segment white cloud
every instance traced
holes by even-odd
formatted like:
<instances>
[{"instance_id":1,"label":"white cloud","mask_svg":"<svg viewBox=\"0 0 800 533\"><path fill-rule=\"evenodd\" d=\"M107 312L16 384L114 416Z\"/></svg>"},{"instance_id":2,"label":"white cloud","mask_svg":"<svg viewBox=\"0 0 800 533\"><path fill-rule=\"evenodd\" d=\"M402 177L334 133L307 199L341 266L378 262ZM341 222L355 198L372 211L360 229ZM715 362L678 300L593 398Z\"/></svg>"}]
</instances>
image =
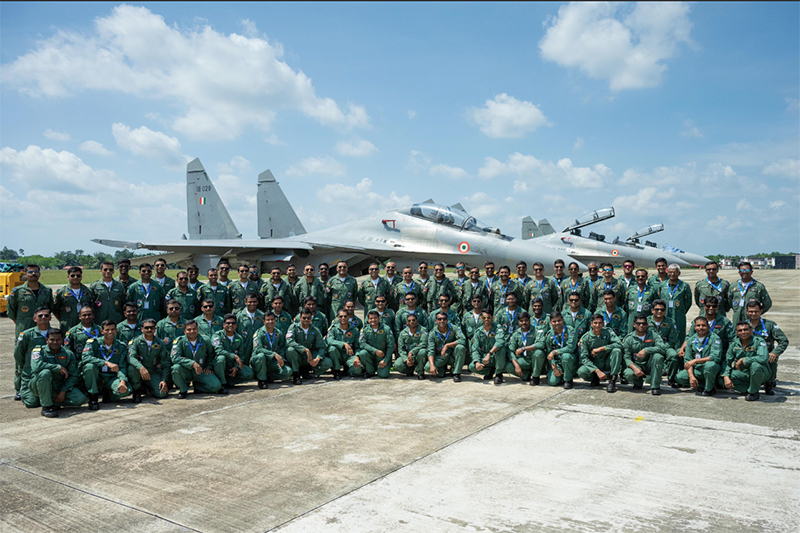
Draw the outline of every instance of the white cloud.
<instances>
[{"instance_id":1,"label":"white cloud","mask_svg":"<svg viewBox=\"0 0 800 533\"><path fill-rule=\"evenodd\" d=\"M80 150L98 155L109 155L113 153L108 150L100 143L91 139L80 144L79 147Z\"/></svg>"},{"instance_id":2,"label":"white cloud","mask_svg":"<svg viewBox=\"0 0 800 533\"><path fill-rule=\"evenodd\" d=\"M730 231L742 227L742 222L739 220L731 220L726 216L722 215L718 215L715 219L709 220L706 225L706 229L713 232L718 235L725 235L730 233Z\"/></svg>"},{"instance_id":3,"label":"white cloud","mask_svg":"<svg viewBox=\"0 0 800 533\"><path fill-rule=\"evenodd\" d=\"M326 176L341 177L345 176L346 172L345 166L329 156L323 157L310 157L302 161L296 165L290 166L285 175L293 176L322 175Z\"/></svg>"},{"instance_id":4,"label":"white cloud","mask_svg":"<svg viewBox=\"0 0 800 533\"><path fill-rule=\"evenodd\" d=\"M430 167L432 162L431 158L422 152L415 150L411 150L406 165L406 167L409 171L417 173L425 171Z\"/></svg>"},{"instance_id":5,"label":"white cloud","mask_svg":"<svg viewBox=\"0 0 800 533\"><path fill-rule=\"evenodd\" d=\"M186 29L168 25L163 18L144 7L121 5L113 8L108 16L95 19L93 33L82 33L59 30L51 37L37 42L35 49L2 66L0 77L3 83L33 97L64 97L85 91L110 91L168 102L180 111L171 120L171 127L193 139L234 139L250 126L269 132L279 109L295 109L324 125L345 129L369 127L369 117L364 106L349 103L345 112L330 98L318 97L311 80L305 73L292 69L283 59L284 52L281 44L259 36L254 23L244 21L245 35L219 33L208 25Z\"/></svg>"},{"instance_id":6,"label":"white cloud","mask_svg":"<svg viewBox=\"0 0 800 533\"><path fill-rule=\"evenodd\" d=\"M745 199L740 199L736 206L736 210L741 211L752 210L753 208L752 204L747 200Z\"/></svg>"},{"instance_id":7,"label":"white cloud","mask_svg":"<svg viewBox=\"0 0 800 533\"><path fill-rule=\"evenodd\" d=\"M612 203L616 210L624 212L629 210L641 214L647 213L659 207L659 204L654 200L658 191L655 187L647 187L639 190L636 194L616 197Z\"/></svg>"},{"instance_id":8,"label":"white cloud","mask_svg":"<svg viewBox=\"0 0 800 533\"><path fill-rule=\"evenodd\" d=\"M282 141L278 138L276 134L273 133L263 139L268 144L275 146L286 146L287 144L288 143Z\"/></svg>"},{"instance_id":9,"label":"white cloud","mask_svg":"<svg viewBox=\"0 0 800 533\"><path fill-rule=\"evenodd\" d=\"M44 137L52 140L63 141L67 141L71 140L71 136L67 133L57 132L49 128L43 133Z\"/></svg>"},{"instance_id":10,"label":"white cloud","mask_svg":"<svg viewBox=\"0 0 800 533\"><path fill-rule=\"evenodd\" d=\"M483 108L471 108L470 117L480 128L485 135L495 138L519 138L543 125L547 125L547 119L539 108L530 102L520 100L503 93L495 96L494 100L487 100Z\"/></svg>"},{"instance_id":11,"label":"white cloud","mask_svg":"<svg viewBox=\"0 0 800 533\"><path fill-rule=\"evenodd\" d=\"M698 129L691 119L685 119L683 124L686 129L680 134L683 136L689 136L697 138L703 138L704 134Z\"/></svg>"},{"instance_id":12,"label":"white cloud","mask_svg":"<svg viewBox=\"0 0 800 533\"><path fill-rule=\"evenodd\" d=\"M467 212L479 219L493 217L502 213L504 208L501 203L484 192L480 191L467 197L463 197L459 200L465 205Z\"/></svg>"},{"instance_id":13,"label":"white cloud","mask_svg":"<svg viewBox=\"0 0 800 533\"><path fill-rule=\"evenodd\" d=\"M775 201L770 203L769 206L771 209L779 209L786 205L786 201L778 200L780 201Z\"/></svg>"},{"instance_id":14,"label":"white cloud","mask_svg":"<svg viewBox=\"0 0 800 533\"><path fill-rule=\"evenodd\" d=\"M409 120L414 120L417 116L417 112L414 110L409 109L408 111L407 109L407 113Z\"/></svg>"},{"instance_id":15,"label":"white cloud","mask_svg":"<svg viewBox=\"0 0 800 533\"><path fill-rule=\"evenodd\" d=\"M638 3L631 9L629 4L607 3L570 3L559 8L558 16L545 22L546 34L538 44L542 57L565 67L577 68L591 78L607 80L612 91L653 87L661 83L663 73L667 68L663 61L672 57L681 43L691 43L689 35L692 27L688 17L689 9L687 3Z\"/></svg>"},{"instance_id":16,"label":"white cloud","mask_svg":"<svg viewBox=\"0 0 800 533\"><path fill-rule=\"evenodd\" d=\"M407 206L413 203L410 196L398 196L394 191L387 197L372 190L373 181L368 178L364 178L354 186L339 183L326 185L317 191L317 198L322 202L329 204L348 205L349 207L343 215L346 220L354 220L375 212L393 209L398 207Z\"/></svg>"},{"instance_id":17,"label":"white cloud","mask_svg":"<svg viewBox=\"0 0 800 533\"><path fill-rule=\"evenodd\" d=\"M191 158L182 154L180 141L161 132L156 132L144 126L134 130L122 123L113 123L112 128L112 133L118 145L125 150L129 151L135 155L140 155L169 167L179 167L186 164Z\"/></svg>"},{"instance_id":18,"label":"white cloud","mask_svg":"<svg viewBox=\"0 0 800 533\"><path fill-rule=\"evenodd\" d=\"M252 168L251 163L244 157L237 155L232 158L229 163L218 163L218 169L220 174L231 174L235 173L242 174L247 174L251 172Z\"/></svg>"},{"instance_id":19,"label":"white cloud","mask_svg":"<svg viewBox=\"0 0 800 533\"><path fill-rule=\"evenodd\" d=\"M585 144L585 142L583 138L582 137L578 137L575 142L573 146L573 151L577 151L583 148Z\"/></svg>"},{"instance_id":20,"label":"white cloud","mask_svg":"<svg viewBox=\"0 0 800 533\"><path fill-rule=\"evenodd\" d=\"M570 186L586 188L602 188L604 179L612 174L611 169L601 163L590 167L575 167L569 158L564 158L555 163L551 161L540 160L530 155L524 155L519 152L509 155L505 163L491 157L485 158L484 165L478 170L478 177L489 179L504 175L514 175L520 178L515 184L514 188L515 192L522 192L533 189L537 184L544 180L555 186Z\"/></svg>"},{"instance_id":21,"label":"white cloud","mask_svg":"<svg viewBox=\"0 0 800 533\"><path fill-rule=\"evenodd\" d=\"M439 164L431 167L429 170L430 175L435 176L440 175L453 180L469 177L469 174L464 169L443 164Z\"/></svg>"},{"instance_id":22,"label":"white cloud","mask_svg":"<svg viewBox=\"0 0 800 533\"><path fill-rule=\"evenodd\" d=\"M353 140L349 142L341 141L336 144L336 151L341 155L351 157L365 157L377 152L378 150L372 143L366 140Z\"/></svg>"},{"instance_id":23,"label":"white cloud","mask_svg":"<svg viewBox=\"0 0 800 533\"><path fill-rule=\"evenodd\" d=\"M764 183L746 176L740 175L729 165L718 163L712 163L701 169L694 161L683 165L668 167L664 166L655 168L649 173L640 171L636 169L629 169L624 172L618 184L624 187L636 186L641 187L648 186L662 188L673 185L681 190L702 190L704 197L709 198L745 194L749 195L758 194L767 194L769 190Z\"/></svg>"},{"instance_id":24,"label":"white cloud","mask_svg":"<svg viewBox=\"0 0 800 533\"><path fill-rule=\"evenodd\" d=\"M794 178L800 177L800 160L794 159L783 159L781 160L770 164L763 169L763 174L771 175Z\"/></svg>"}]
</instances>

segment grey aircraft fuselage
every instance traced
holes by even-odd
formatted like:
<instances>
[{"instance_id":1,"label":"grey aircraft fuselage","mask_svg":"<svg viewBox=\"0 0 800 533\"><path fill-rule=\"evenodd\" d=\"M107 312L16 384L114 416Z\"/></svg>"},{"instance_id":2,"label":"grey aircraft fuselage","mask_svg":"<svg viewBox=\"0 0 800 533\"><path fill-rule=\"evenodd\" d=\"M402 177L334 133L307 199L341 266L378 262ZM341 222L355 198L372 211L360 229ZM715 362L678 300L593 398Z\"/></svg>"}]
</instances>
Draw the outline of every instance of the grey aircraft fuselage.
<instances>
[{"instance_id":1,"label":"grey aircraft fuselage","mask_svg":"<svg viewBox=\"0 0 800 533\"><path fill-rule=\"evenodd\" d=\"M575 260L588 263L593 261L599 263L604 262L619 264L629 259L634 261L637 267L650 268L655 267L655 261L659 258L665 258L669 264L676 264L682 267L692 266L690 263L672 254L660 249L627 242L608 243L564 232L537 237L526 242L534 241L553 250L569 255Z\"/></svg>"}]
</instances>

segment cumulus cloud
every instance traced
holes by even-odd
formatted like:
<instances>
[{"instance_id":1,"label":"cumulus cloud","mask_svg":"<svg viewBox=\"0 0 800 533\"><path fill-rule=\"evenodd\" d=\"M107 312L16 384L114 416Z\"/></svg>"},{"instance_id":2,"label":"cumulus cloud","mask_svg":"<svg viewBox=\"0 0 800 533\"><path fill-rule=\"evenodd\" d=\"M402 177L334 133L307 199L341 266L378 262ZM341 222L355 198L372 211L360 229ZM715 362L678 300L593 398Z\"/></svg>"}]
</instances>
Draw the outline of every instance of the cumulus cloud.
<instances>
[{"instance_id":1,"label":"cumulus cloud","mask_svg":"<svg viewBox=\"0 0 800 533\"><path fill-rule=\"evenodd\" d=\"M283 59L284 52L281 44L259 36L255 23L244 21L245 35L219 33L208 25L186 29L168 25L163 18L144 7L121 5L113 8L109 15L95 19L93 31L86 33L58 30L52 37L38 41L33 50L2 66L0 78L4 84L34 97L65 97L85 91L109 91L168 102L180 111L171 120L171 127L193 139L235 139L247 126L269 131L278 111L282 109L297 110L324 125L345 129L369 127L369 117L364 106L349 102L344 111L332 98L318 97L310 77L290 67Z\"/></svg>"},{"instance_id":2,"label":"cumulus cloud","mask_svg":"<svg viewBox=\"0 0 800 533\"><path fill-rule=\"evenodd\" d=\"M498 215L502 213L504 208L502 204L494 198L484 192L480 191L469 196L460 198L460 200L470 214L480 219L485 218L490 218Z\"/></svg>"},{"instance_id":3,"label":"cumulus cloud","mask_svg":"<svg viewBox=\"0 0 800 533\"><path fill-rule=\"evenodd\" d=\"M229 163L222 163L218 164L218 167L220 174L232 174L236 173L241 175L248 174L252 169L251 163L244 157L238 155L233 157L232 157Z\"/></svg>"},{"instance_id":4,"label":"cumulus cloud","mask_svg":"<svg viewBox=\"0 0 800 533\"><path fill-rule=\"evenodd\" d=\"M585 144L585 142L583 138L582 137L578 137L575 142L573 146L573 151L577 151L583 148Z\"/></svg>"},{"instance_id":5,"label":"cumulus cloud","mask_svg":"<svg viewBox=\"0 0 800 533\"><path fill-rule=\"evenodd\" d=\"M729 234L731 230L738 229L743 225L739 219L731 220L726 216L722 215L718 215L717 217L707 222L706 229L718 235L724 235Z\"/></svg>"},{"instance_id":6,"label":"cumulus cloud","mask_svg":"<svg viewBox=\"0 0 800 533\"><path fill-rule=\"evenodd\" d=\"M373 182L368 178L364 178L354 186L341 183L328 184L317 190L317 199L326 204L348 205L349 207L344 214L345 220L354 220L378 211L388 210L413 204L410 195L400 196L393 190L389 196L382 195L372 190Z\"/></svg>"},{"instance_id":7,"label":"cumulus cloud","mask_svg":"<svg viewBox=\"0 0 800 533\"><path fill-rule=\"evenodd\" d=\"M764 174L784 177L795 178L800 177L800 160L794 159L783 159L781 160L770 164L763 169Z\"/></svg>"},{"instance_id":8,"label":"cumulus cloud","mask_svg":"<svg viewBox=\"0 0 800 533\"><path fill-rule=\"evenodd\" d=\"M69 134L61 132L57 132L49 128L43 133L44 137L52 140L63 141L67 141L71 140L71 136Z\"/></svg>"},{"instance_id":9,"label":"cumulus cloud","mask_svg":"<svg viewBox=\"0 0 800 533\"><path fill-rule=\"evenodd\" d=\"M428 170L432 162L431 158L421 151L415 150L411 150L408 159L406 163L406 167L409 171L417 173Z\"/></svg>"},{"instance_id":10,"label":"cumulus cloud","mask_svg":"<svg viewBox=\"0 0 800 533\"><path fill-rule=\"evenodd\" d=\"M631 9L629 5L614 3L571 3L559 8L558 16L545 22L547 30L538 47L543 58L568 68L576 68L589 77L607 81L612 91L658 86L667 67L664 62L675 55L681 43L690 43L690 33L692 26L688 16L690 7L685 3L638 3Z\"/></svg>"},{"instance_id":11,"label":"cumulus cloud","mask_svg":"<svg viewBox=\"0 0 800 533\"><path fill-rule=\"evenodd\" d=\"M683 136L688 136L698 138L703 138L704 135L693 122L691 119L686 119L683 124L686 129L680 133Z\"/></svg>"},{"instance_id":12,"label":"cumulus cloud","mask_svg":"<svg viewBox=\"0 0 800 533\"><path fill-rule=\"evenodd\" d=\"M182 154L180 141L161 132L154 131L144 126L134 130L122 123L113 123L112 128L112 133L117 143L121 148L134 154L143 156L168 167L179 167L186 164L191 158Z\"/></svg>"},{"instance_id":13,"label":"cumulus cloud","mask_svg":"<svg viewBox=\"0 0 800 533\"><path fill-rule=\"evenodd\" d=\"M711 198L720 197L745 193L749 195L761 195L766 194L770 191L765 184L746 176L738 174L731 166L721 163L712 163L704 167L699 167L694 161L683 165L657 167L650 172L642 172L636 169L628 169L623 172L618 184L624 187L636 186L643 187L649 186L662 188L669 186L677 186L683 190L702 189L704 197Z\"/></svg>"},{"instance_id":14,"label":"cumulus cloud","mask_svg":"<svg viewBox=\"0 0 800 533\"><path fill-rule=\"evenodd\" d=\"M100 143L93 140L89 140L84 142L79 145L79 149L86 152L104 156L113 153L108 150Z\"/></svg>"},{"instance_id":15,"label":"cumulus cloud","mask_svg":"<svg viewBox=\"0 0 800 533\"><path fill-rule=\"evenodd\" d=\"M770 203L769 206L772 209L776 209L776 210L786 205L786 201L778 200L780 201L775 201Z\"/></svg>"},{"instance_id":16,"label":"cumulus cloud","mask_svg":"<svg viewBox=\"0 0 800 533\"><path fill-rule=\"evenodd\" d=\"M446 178L454 180L469 177L469 175L463 168L450 166L443 164L438 164L430 167L429 172L431 176L443 176Z\"/></svg>"},{"instance_id":17,"label":"cumulus cloud","mask_svg":"<svg viewBox=\"0 0 800 533\"><path fill-rule=\"evenodd\" d=\"M531 190L543 180L554 186L560 187L564 185L585 188L603 188L603 180L612 174L611 169L601 163L597 164L592 167L575 167L569 158L564 158L555 163L551 161L540 160L531 155L524 155L518 152L509 156L504 163L492 157L485 158L484 164L478 171L478 177L489 179L505 175L510 175L518 177L514 187L515 192L522 192Z\"/></svg>"},{"instance_id":18,"label":"cumulus cloud","mask_svg":"<svg viewBox=\"0 0 800 533\"><path fill-rule=\"evenodd\" d=\"M343 177L346 173L346 169L344 165L329 156L323 157L310 157L303 160L297 164L292 166L286 171L286 175L293 176L324 175L322 176Z\"/></svg>"},{"instance_id":19,"label":"cumulus cloud","mask_svg":"<svg viewBox=\"0 0 800 533\"><path fill-rule=\"evenodd\" d=\"M366 140L353 140L348 142L342 141L338 142L336 146L336 151L341 155L351 157L365 157L377 152L378 150L372 143Z\"/></svg>"},{"instance_id":20,"label":"cumulus cloud","mask_svg":"<svg viewBox=\"0 0 800 533\"><path fill-rule=\"evenodd\" d=\"M479 126L481 131L486 135L493 138L518 138L548 123L546 118L540 109L530 102L519 100L502 92L492 100L487 100L483 108L471 108L468 116Z\"/></svg>"}]
</instances>

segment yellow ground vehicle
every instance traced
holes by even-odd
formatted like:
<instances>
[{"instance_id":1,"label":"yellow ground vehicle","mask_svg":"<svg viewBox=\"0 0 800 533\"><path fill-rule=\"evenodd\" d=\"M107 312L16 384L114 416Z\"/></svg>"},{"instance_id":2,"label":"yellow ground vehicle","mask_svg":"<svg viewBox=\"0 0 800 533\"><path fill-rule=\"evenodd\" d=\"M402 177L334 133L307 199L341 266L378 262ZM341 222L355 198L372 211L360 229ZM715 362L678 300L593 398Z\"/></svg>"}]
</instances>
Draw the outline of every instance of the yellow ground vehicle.
<instances>
[{"instance_id":1,"label":"yellow ground vehicle","mask_svg":"<svg viewBox=\"0 0 800 533\"><path fill-rule=\"evenodd\" d=\"M21 285L25 282L24 273L21 271L15 272L0 272L0 313L5 314L7 310L7 304L6 299L11 293L14 288Z\"/></svg>"}]
</instances>

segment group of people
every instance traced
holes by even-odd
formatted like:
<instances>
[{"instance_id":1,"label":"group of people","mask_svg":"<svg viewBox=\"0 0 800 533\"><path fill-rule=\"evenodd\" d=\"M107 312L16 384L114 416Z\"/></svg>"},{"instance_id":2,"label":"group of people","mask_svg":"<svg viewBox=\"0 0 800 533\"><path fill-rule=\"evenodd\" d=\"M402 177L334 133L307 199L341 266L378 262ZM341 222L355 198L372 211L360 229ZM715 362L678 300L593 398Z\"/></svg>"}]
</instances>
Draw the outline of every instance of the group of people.
<instances>
[{"instance_id":1,"label":"group of people","mask_svg":"<svg viewBox=\"0 0 800 533\"><path fill-rule=\"evenodd\" d=\"M207 271L207 282L198 281L199 269L193 265L170 279L164 258L138 266L139 280L130 276L130 261L113 262L101 264L102 280L84 286L80 266L68 269L69 284L55 292L39 282L39 266L26 266L26 283L14 289L8 300L8 315L15 323L15 398L28 407L42 407L42 416L57 417L60 406L79 406L88 401L90 411L130 395L137 404L145 394L164 399L174 387L185 400L192 385L195 392L227 394L230 388L255 379L262 390L275 380L295 383L330 372L335 381L345 376L388 378L392 371L419 379L446 377L460 383L464 369L500 385L508 374L534 386L545 383L571 389L576 376L597 388L605 380L607 393L616 392L618 382L639 390L648 382L652 395L660 395L663 376L672 388L691 387L699 395L712 396L719 387L745 393L747 401L758 400L760 391L774 395L778 359L788 346L788 339L776 323L761 316L773 305L765 286L752 278L752 264L739 263L740 280L735 285L718 277L719 267L713 260L705 265L706 277L692 288L680 279L681 267L659 258L654 275L626 260L619 278L611 264L588 263L588 276L581 273L578 264L555 261L553 277L544 277L544 265L534 262L530 278L526 262L518 261L514 278L510 268L487 262L483 271L457 262L454 277L446 277L444 265L419 263L416 277L410 265L398 273L395 262L386 263L384 277L377 262L368 267L369 278L359 283L342 260L332 276L328 264L305 265L301 276L294 265L271 269L269 279L262 279L258 266L238 265L238 279L229 278L231 265L225 260ZM693 304L700 308L687 333L687 315ZM364 307L363 319L356 315L356 301ZM50 328L52 315L59 321L59 328Z\"/></svg>"}]
</instances>

